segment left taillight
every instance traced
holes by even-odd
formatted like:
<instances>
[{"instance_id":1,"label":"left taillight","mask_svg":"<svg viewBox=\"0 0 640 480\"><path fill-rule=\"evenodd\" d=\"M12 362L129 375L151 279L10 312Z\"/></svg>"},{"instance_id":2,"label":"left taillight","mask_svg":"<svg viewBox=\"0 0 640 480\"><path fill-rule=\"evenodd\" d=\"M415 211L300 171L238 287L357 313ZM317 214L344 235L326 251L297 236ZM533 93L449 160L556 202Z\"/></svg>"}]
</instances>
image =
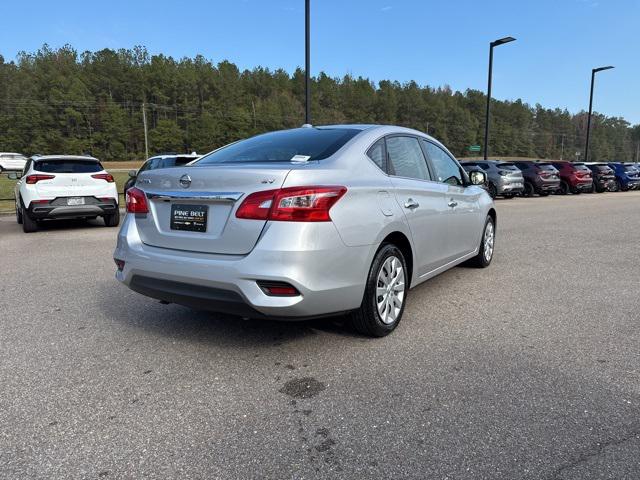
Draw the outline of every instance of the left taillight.
<instances>
[{"instance_id":1,"label":"left taillight","mask_svg":"<svg viewBox=\"0 0 640 480\"><path fill-rule=\"evenodd\" d=\"M109 183L113 183L114 182L114 178L111 174L105 173L100 173L98 174L92 174L91 177L97 179L105 180Z\"/></svg>"},{"instance_id":2,"label":"left taillight","mask_svg":"<svg viewBox=\"0 0 640 480\"><path fill-rule=\"evenodd\" d=\"M236 212L236 218L263 220L305 222L321 222L332 221L329 212L331 208L346 192L347 188L343 186L307 186L305 187L292 187L253 193L246 198Z\"/></svg>"},{"instance_id":3,"label":"left taillight","mask_svg":"<svg viewBox=\"0 0 640 480\"><path fill-rule=\"evenodd\" d=\"M29 184L35 184L40 181L54 179L55 177L54 175L36 174L31 174L33 175L28 175L26 178L26 183Z\"/></svg>"},{"instance_id":4,"label":"left taillight","mask_svg":"<svg viewBox=\"0 0 640 480\"><path fill-rule=\"evenodd\" d=\"M127 212L132 213L143 213L145 214L149 212L146 195L143 191L135 187L129 188L126 193L126 206Z\"/></svg>"}]
</instances>

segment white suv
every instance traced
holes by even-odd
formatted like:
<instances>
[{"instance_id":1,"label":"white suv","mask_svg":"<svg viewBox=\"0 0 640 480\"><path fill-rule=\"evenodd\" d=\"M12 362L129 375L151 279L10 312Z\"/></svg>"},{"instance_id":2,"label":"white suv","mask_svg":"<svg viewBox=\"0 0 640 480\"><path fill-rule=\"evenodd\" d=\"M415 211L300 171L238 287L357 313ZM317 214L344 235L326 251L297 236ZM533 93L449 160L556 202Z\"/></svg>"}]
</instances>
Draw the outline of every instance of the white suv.
<instances>
[{"instance_id":1,"label":"white suv","mask_svg":"<svg viewBox=\"0 0 640 480\"><path fill-rule=\"evenodd\" d=\"M16 178L21 175L15 186L16 216L18 223L22 224L24 232L36 232L39 220L66 218L95 218L102 215L106 226L114 227L119 224L118 192L113 176L105 171L98 159L86 156L48 155L32 157L28 160L21 174L10 174L10 178Z\"/></svg>"},{"instance_id":2,"label":"white suv","mask_svg":"<svg viewBox=\"0 0 640 480\"><path fill-rule=\"evenodd\" d=\"M24 169L27 159L25 156L18 153L0 152L0 174L4 171L21 171Z\"/></svg>"}]
</instances>

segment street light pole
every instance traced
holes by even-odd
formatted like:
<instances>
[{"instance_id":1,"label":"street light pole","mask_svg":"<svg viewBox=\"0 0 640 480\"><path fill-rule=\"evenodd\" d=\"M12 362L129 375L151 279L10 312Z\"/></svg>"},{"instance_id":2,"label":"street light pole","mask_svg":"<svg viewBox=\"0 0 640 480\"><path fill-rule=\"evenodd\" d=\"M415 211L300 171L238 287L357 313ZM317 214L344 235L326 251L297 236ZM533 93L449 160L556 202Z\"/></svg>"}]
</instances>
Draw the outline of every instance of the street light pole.
<instances>
[{"instance_id":1,"label":"street light pole","mask_svg":"<svg viewBox=\"0 0 640 480\"><path fill-rule=\"evenodd\" d=\"M305 0L305 124L311 124L311 114L310 110L311 106L310 77L310 0Z\"/></svg>"},{"instance_id":2,"label":"street light pole","mask_svg":"<svg viewBox=\"0 0 640 480\"><path fill-rule=\"evenodd\" d=\"M484 150L484 159L487 160L488 156L489 123L492 81L493 53L493 47L517 40L512 37L505 37L490 43L489 62L487 96L486 112L485 119Z\"/></svg>"},{"instance_id":3,"label":"street light pole","mask_svg":"<svg viewBox=\"0 0 640 480\"><path fill-rule=\"evenodd\" d=\"M588 161L589 146L590 134L590 129L592 113L594 86L595 74L598 72L614 68L613 66L606 66L592 69L590 92L589 108L585 148L584 161Z\"/></svg>"}]
</instances>

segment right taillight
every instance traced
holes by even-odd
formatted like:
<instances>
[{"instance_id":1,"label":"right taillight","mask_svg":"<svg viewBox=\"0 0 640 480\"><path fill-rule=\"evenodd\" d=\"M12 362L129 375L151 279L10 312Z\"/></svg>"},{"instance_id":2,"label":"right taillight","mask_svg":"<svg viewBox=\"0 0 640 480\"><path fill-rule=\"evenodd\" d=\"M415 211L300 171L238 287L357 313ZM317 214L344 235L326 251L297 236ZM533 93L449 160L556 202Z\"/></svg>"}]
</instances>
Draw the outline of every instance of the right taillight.
<instances>
[{"instance_id":1,"label":"right taillight","mask_svg":"<svg viewBox=\"0 0 640 480\"><path fill-rule=\"evenodd\" d=\"M236 212L236 218L279 221L312 222L320 222L331 221L329 210L346 192L348 188L341 186L307 186L305 187L292 187L275 190L271 190L253 193L246 198Z\"/></svg>"},{"instance_id":2,"label":"right taillight","mask_svg":"<svg viewBox=\"0 0 640 480\"><path fill-rule=\"evenodd\" d=\"M145 193L141 190L135 187L129 188L126 193L126 206L127 212L132 213L143 213L145 214L149 212L148 208L147 199Z\"/></svg>"},{"instance_id":3,"label":"right taillight","mask_svg":"<svg viewBox=\"0 0 640 480\"><path fill-rule=\"evenodd\" d=\"M40 181L45 180L50 180L55 178L55 176L53 175L37 174L31 174L33 175L28 175L26 178L26 183L29 184L34 184Z\"/></svg>"}]
</instances>

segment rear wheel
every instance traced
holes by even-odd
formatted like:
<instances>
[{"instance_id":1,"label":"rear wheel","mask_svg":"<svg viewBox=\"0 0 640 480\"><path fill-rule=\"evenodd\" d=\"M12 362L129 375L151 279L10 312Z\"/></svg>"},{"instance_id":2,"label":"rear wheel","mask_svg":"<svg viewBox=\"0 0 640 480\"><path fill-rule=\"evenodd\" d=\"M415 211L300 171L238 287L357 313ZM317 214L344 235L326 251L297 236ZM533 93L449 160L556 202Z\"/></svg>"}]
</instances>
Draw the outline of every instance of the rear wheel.
<instances>
[{"instance_id":1,"label":"rear wheel","mask_svg":"<svg viewBox=\"0 0 640 480\"><path fill-rule=\"evenodd\" d=\"M539 196L544 197L548 196L549 194L548 192L544 191L539 191L538 194Z\"/></svg>"},{"instance_id":2,"label":"rear wheel","mask_svg":"<svg viewBox=\"0 0 640 480\"><path fill-rule=\"evenodd\" d=\"M494 251L495 241L495 222L491 216L487 216L479 250L477 255L470 260L469 263L474 266L481 268L485 268L489 266L492 260Z\"/></svg>"},{"instance_id":3,"label":"rear wheel","mask_svg":"<svg viewBox=\"0 0 640 480\"><path fill-rule=\"evenodd\" d=\"M503 198L507 199L511 199L514 198L514 194L505 194L504 193Z\"/></svg>"},{"instance_id":4,"label":"rear wheel","mask_svg":"<svg viewBox=\"0 0 640 480\"><path fill-rule=\"evenodd\" d=\"M381 337L388 335L397 327L403 315L408 289L408 272L405 259L401 251L394 244L384 244L376 254L368 276L363 299L360 308L350 314L349 320L354 329L360 333L368 336Z\"/></svg>"},{"instance_id":5,"label":"rear wheel","mask_svg":"<svg viewBox=\"0 0 640 480\"><path fill-rule=\"evenodd\" d=\"M522 193L522 196L527 197L532 197L534 194L535 190L532 184L528 182L524 182L524 189Z\"/></svg>"},{"instance_id":6,"label":"rear wheel","mask_svg":"<svg viewBox=\"0 0 640 480\"><path fill-rule=\"evenodd\" d=\"M105 215L103 218L106 227L117 227L119 224L120 218L120 214L118 209L115 214Z\"/></svg>"},{"instance_id":7,"label":"rear wheel","mask_svg":"<svg viewBox=\"0 0 640 480\"><path fill-rule=\"evenodd\" d=\"M616 179L616 180L610 183L609 187L609 191L613 192L617 192L620 191L620 184L619 180Z\"/></svg>"},{"instance_id":8,"label":"rear wheel","mask_svg":"<svg viewBox=\"0 0 640 480\"><path fill-rule=\"evenodd\" d=\"M566 182L562 181L560 185L560 187L558 191L559 194L566 195L570 192L570 188L568 184Z\"/></svg>"},{"instance_id":9,"label":"rear wheel","mask_svg":"<svg viewBox=\"0 0 640 480\"><path fill-rule=\"evenodd\" d=\"M489 183L487 189L492 199L495 199L497 196L497 190L496 186L492 183Z\"/></svg>"},{"instance_id":10,"label":"rear wheel","mask_svg":"<svg viewBox=\"0 0 640 480\"><path fill-rule=\"evenodd\" d=\"M23 230L25 233L29 233L34 232L38 230L38 225L36 221L29 217L28 213L22 207L22 211L21 213Z\"/></svg>"},{"instance_id":11,"label":"rear wheel","mask_svg":"<svg viewBox=\"0 0 640 480\"><path fill-rule=\"evenodd\" d=\"M617 180L617 191L627 191L628 189L628 187L625 187L620 180Z\"/></svg>"}]
</instances>

